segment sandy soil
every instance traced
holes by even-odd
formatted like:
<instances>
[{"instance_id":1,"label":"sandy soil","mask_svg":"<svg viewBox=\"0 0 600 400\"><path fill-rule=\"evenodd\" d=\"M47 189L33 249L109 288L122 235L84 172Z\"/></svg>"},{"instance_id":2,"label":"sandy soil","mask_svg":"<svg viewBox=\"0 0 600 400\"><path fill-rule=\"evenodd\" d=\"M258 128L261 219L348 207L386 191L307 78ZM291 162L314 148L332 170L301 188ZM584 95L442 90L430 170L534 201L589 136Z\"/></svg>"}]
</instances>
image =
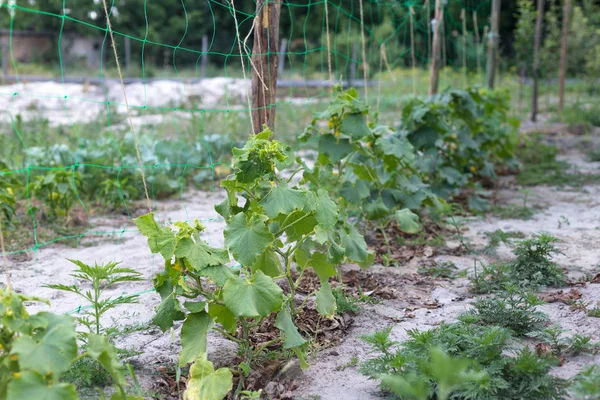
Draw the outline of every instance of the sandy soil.
<instances>
[{"instance_id":1,"label":"sandy soil","mask_svg":"<svg viewBox=\"0 0 600 400\"><path fill-rule=\"evenodd\" d=\"M346 337L337 346L323 349L311 357L311 367L300 377L294 395L298 399L327 399L364 400L381 398L376 383L359 374L356 366L343 367L356 356L361 362L369 358L368 348L358 337L393 324L393 339L400 341L406 338L408 329L431 329L443 321L452 322L460 312L467 310L473 298L468 293L468 279L430 281L416 273L422 259L416 258L399 268L373 267L371 274L395 283L396 297L374 305L365 305L346 333ZM538 210L533 218L527 221L492 217L471 218L465 222L463 235L475 246L483 246L488 242L485 233L500 229L511 232L519 231L529 235L544 230L562 239L559 245L564 254L556 259L573 277L599 272L600 246L597 238L600 227L600 186L587 186L578 190L550 187L530 188L528 204ZM93 245L74 249L63 247L43 247L36 252L32 261L11 263L10 269L15 288L25 293L50 298L53 312L71 312L83 304L78 297L42 287L49 283L75 283L69 275L73 268L66 258L79 259L88 263L117 260L143 274L146 280L133 284L122 285L109 293L113 296L148 291L152 288L151 276L162 269L162 257L150 253L145 238L138 234L132 221L105 218L91 221L98 230L124 230L107 241L105 237L90 240L104 239ZM123 306L106 316L104 323L120 327L139 326L143 329L118 337L116 345L141 353L130 360L140 369L143 385L152 386L159 366L174 363L179 351L178 332L180 325L176 325L174 331L164 333L148 324L160 299L157 294L150 292L140 295L138 304ZM212 206L224 198L220 190L213 193L190 191L180 199L157 202L157 215L162 221L189 220L197 218L205 222L208 228L204 236L212 245L223 245L222 224ZM572 311L565 304L553 303L539 307L568 332L590 335L595 341L600 341L600 319L587 317L583 312ZM235 345L215 334L209 336L209 357L218 365L227 365L235 355ZM452 261L461 269L472 269L474 255L455 255L451 250L458 245L456 238L448 237L446 248L427 260ZM569 150L560 156L585 173L600 173L600 163L587 163L576 145L564 145ZM553 371L559 376L569 378L578 372L583 365L600 362L600 356L579 356ZM495 193L499 204L520 203L523 195L516 190L510 178L504 178ZM591 284L581 288L583 301L593 304L600 301L600 285ZM500 258L510 258L510 249L501 244L496 254ZM565 139L569 144L580 139ZM34 309L45 309L38 305Z\"/></svg>"}]
</instances>

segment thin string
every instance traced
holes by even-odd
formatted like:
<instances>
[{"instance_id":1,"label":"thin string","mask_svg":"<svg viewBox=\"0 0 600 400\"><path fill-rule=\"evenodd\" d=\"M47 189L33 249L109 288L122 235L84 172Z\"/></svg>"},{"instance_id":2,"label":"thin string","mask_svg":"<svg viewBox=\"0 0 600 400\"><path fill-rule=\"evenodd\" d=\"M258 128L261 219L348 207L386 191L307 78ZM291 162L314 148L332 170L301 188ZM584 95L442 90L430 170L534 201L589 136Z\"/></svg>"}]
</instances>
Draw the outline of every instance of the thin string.
<instances>
[{"instance_id":1,"label":"thin string","mask_svg":"<svg viewBox=\"0 0 600 400\"><path fill-rule=\"evenodd\" d=\"M244 63L243 57L242 42L240 36L234 1L235 0L231 0L232 10L235 25L236 33L238 44L242 69L242 71L244 82L248 81L247 80ZM250 121L253 132L254 134L254 126L252 112L252 106L250 94L250 90L246 90L248 105L249 109ZM252 63L251 59L250 61L251 65Z\"/></svg>"},{"instance_id":2,"label":"thin string","mask_svg":"<svg viewBox=\"0 0 600 400\"><path fill-rule=\"evenodd\" d=\"M119 75L120 83L123 93L128 116L129 125L133 136L137 159L139 164L148 208L151 213L152 210L152 205L149 194L145 177L145 174L142 161L137 138L134 127L130 107L129 105L119 60L111 24L106 0L102 0L107 22L107 26L111 40L118 74Z\"/></svg>"},{"instance_id":3,"label":"thin string","mask_svg":"<svg viewBox=\"0 0 600 400\"><path fill-rule=\"evenodd\" d=\"M368 66L366 54L365 31L364 24L363 1L364 0L360 0L359 4L360 10L361 37L362 45L362 54L363 68L364 84L365 102L368 103L368 89L367 85L368 75Z\"/></svg>"},{"instance_id":4,"label":"thin string","mask_svg":"<svg viewBox=\"0 0 600 400\"><path fill-rule=\"evenodd\" d=\"M330 89L333 90L333 79L332 72L331 51L330 38L329 25L328 4L328 0L325 0L325 8L326 30L326 35L327 53L328 69L329 77Z\"/></svg>"},{"instance_id":5,"label":"thin string","mask_svg":"<svg viewBox=\"0 0 600 400\"><path fill-rule=\"evenodd\" d=\"M414 15L414 10L412 6L410 6L409 9L410 32L411 50L412 73L413 89L413 94L416 95L417 88L416 75L416 63L415 52L414 29L414 21L413 23Z\"/></svg>"}]
</instances>

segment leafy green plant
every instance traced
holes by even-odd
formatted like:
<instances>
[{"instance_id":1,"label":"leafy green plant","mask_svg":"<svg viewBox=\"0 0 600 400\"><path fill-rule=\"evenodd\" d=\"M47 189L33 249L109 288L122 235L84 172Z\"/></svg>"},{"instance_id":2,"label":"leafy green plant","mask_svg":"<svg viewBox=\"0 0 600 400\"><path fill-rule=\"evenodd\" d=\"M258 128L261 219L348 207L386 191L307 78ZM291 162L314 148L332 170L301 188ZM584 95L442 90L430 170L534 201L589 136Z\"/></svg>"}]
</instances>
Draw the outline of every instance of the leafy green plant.
<instances>
[{"instance_id":1,"label":"leafy green plant","mask_svg":"<svg viewBox=\"0 0 600 400\"><path fill-rule=\"evenodd\" d=\"M566 277L563 271L552 259L556 254L560 254L560 250L555 245L559 240L555 237L546 233L540 233L529 239L523 240L517 243L513 252L517 258L511 263L511 269L512 279L520 284L530 287L545 286L564 286L566 283Z\"/></svg>"},{"instance_id":2,"label":"leafy green plant","mask_svg":"<svg viewBox=\"0 0 600 400\"><path fill-rule=\"evenodd\" d=\"M541 330L529 333L527 336L540 340L542 344L548 346L543 350L550 353L560 360L568 356L576 356L585 353L595 353L598 351L600 344L598 343L592 342L591 337L578 334L567 336L562 334L567 331L556 325Z\"/></svg>"},{"instance_id":3,"label":"leafy green plant","mask_svg":"<svg viewBox=\"0 0 600 400\"><path fill-rule=\"evenodd\" d=\"M44 311L30 316L24 306L24 302L40 301L48 303L40 298L28 297L15 293L11 290L0 289L0 397L7 400L44 399L79 400L75 386L61 381L66 372L79 360L89 358L96 359L112 377L116 391L112 396L112 400L141 400L141 397L126 395L125 367L119 362L115 349L104 336L89 334L86 352L79 354L74 319L66 315L57 315Z\"/></svg>"},{"instance_id":4,"label":"leafy green plant","mask_svg":"<svg viewBox=\"0 0 600 400\"><path fill-rule=\"evenodd\" d=\"M368 106L359 100L358 93L353 89L343 92L339 86L336 89L336 97L325 112L316 114L312 122L298 139L302 142L317 141L318 155L314 169L304 168L303 180L314 187L325 189L339 204L341 209L361 220L365 220L367 225L373 224L382 232L389 248L389 242L384 228L394 220L401 230L408 233L417 233L421 228L418 217L412 210L418 210L424 206L439 206L439 200L430 191L413 165L415 155L413 147L406 138L393 132L387 126L376 126L368 122L369 117Z\"/></svg>"},{"instance_id":5,"label":"leafy green plant","mask_svg":"<svg viewBox=\"0 0 600 400\"><path fill-rule=\"evenodd\" d=\"M512 283L510 265L503 263L497 263L485 264L475 259L473 273L469 278L471 282L471 291L476 294L486 294L501 290L508 284Z\"/></svg>"},{"instance_id":6,"label":"leafy green plant","mask_svg":"<svg viewBox=\"0 0 600 400\"><path fill-rule=\"evenodd\" d=\"M65 217L69 222L69 213L76 202L79 196L77 187L81 191L82 183L82 179L80 173L74 169L70 168L56 169L47 171L43 174L34 177L27 187L28 194L42 201L46 206L48 213L49 219L55 219L59 216Z\"/></svg>"},{"instance_id":7,"label":"leafy green plant","mask_svg":"<svg viewBox=\"0 0 600 400\"><path fill-rule=\"evenodd\" d=\"M459 318L472 323L476 323L487 325L503 326L513 331L516 336L523 336L542 327L547 318L545 314L536 310L536 306L543 304L534 294L524 292L516 287L511 286L507 286L504 291L499 292L490 298L479 299L472 303L473 308Z\"/></svg>"},{"instance_id":8,"label":"leafy green plant","mask_svg":"<svg viewBox=\"0 0 600 400\"><path fill-rule=\"evenodd\" d=\"M471 209L484 210L489 206L481 195L484 194L479 180L496 178L495 165L499 163L514 164L514 151L518 139L517 135L518 121L508 118L509 97L507 92L478 89L448 90L425 100L413 99L403 108L401 130L420 155L415 161L415 165L426 177L434 193L445 199L450 199L459 195L463 189L468 187L471 192L468 203Z\"/></svg>"},{"instance_id":9,"label":"leafy green plant","mask_svg":"<svg viewBox=\"0 0 600 400\"><path fill-rule=\"evenodd\" d=\"M596 400L600 399L600 366L595 365L585 369L573 378L569 391L572 397L573 398L585 400Z\"/></svg>"},{"instance_id":10,"label":"leafy green plant","mask_svg":"<svg viewBox=\"0 0 600 400\"><path fill-rule=\"evenodd\" d=\"M384 390L396 393L403 399L437 399L440 394L442 376L446 383L441 393L448 396L447 389L451 392L450 399L496 399L501 400L524 399L562 399L564 394L564 382L547 374L556 361L548 358L539 357L527 348L517 352L513 351L511 331L505 328L496 326L483 326L466 322L458 322L451 324L443 324L436 328L425 331L412 330L408 331L410 339L399 344L390 339L391 327L362 337L371 347L376 356L360 365L360 372L374 379L381 380ZM435 353L439 354L435 361L432 357Z\"/></svg>"},{"instance_id":11,"label":"leafy green plant","mask_svg":"<svg viewBox=\"0 0 600 400\"><path fill-rule=\"evenodd\" d=\"M123 208L128 200L137 199L140 193L137 187L131 183L129 177L126 177L120 180L108 178L101 182L95 194L96 199L106 204L113 210L117 210Z\"/></svg>"},{"instance_id":12,"label":"leafy green plant","mask_svg":"<svg viewBox=\"0 0 600 400\"><path fill-rule=\"evenodd\" d=\"M595 308L591 308L587 309L587 315L590 317L600 318L600 307L593 307Z\"/></svg>"},{"instance_id":13,"label":"leafy green plant","mask_svg":"<svg viewBox=\"0 0 600 400\"><path fill-rule=\"evenodd\" d=\"M512 239L524 239L525 235L521 232L506 232L500 229L498 229L492 232L486 232L485 235L489 238L489 242L485 248L483 249L483 253L490 255L495 255L496 251L501 242L502 243L510 246L512 243Z\"/></svg>"},{"instance_id":14,"label":"leafy green plant","mask_svg":"<svg viewBox=\"0 0 600 400\"><path fill-rule=\"evenodd\" d=\"M470 277L473 292L481 294L501 290L506 285L514 285L534 289L545 286L565 286L567 279L562 269L552 261L553 256L561 252L555 245L558 239L546 233L539 233L531 238L523 240L514 244L513 252L516 257L513 261L506 263L498 263L487 265L480 264L482 269L474 268L474 274Z\"/></svg>"},{"instance_id":15,"label":"leafy green plant","mask_svg":"<svg viewBox=\"0 0 600 400\"><path fill-rule=\"evenodd\" d=\"M20 191L21 187L20 183L13 173L4 162L0 161L0 224L3 220L10 224L16 211L16 207L17 193Z\"/></svg>"},{"instance_id":16,"label":"leafy green plant","mask_svg":"<svg viewBox=\"0 0 600 400\"><path fill-rule=\"evenodd\" d=\"M339 315L343 315L345 313L351 313L355 314L359 312L361 308L357 303L357 301L354 297L347 295L340 286L332 291L337 306L336 311Z\"/></svg>"},{"instance_id":17,"label":"leafy green plant","mask_svg":"<svg viewBox=\"0 0 600 400\"><path fill-rule=\"evenodd\" d=\"M381 377L383 387L404 399L425 400L432 398L446 400L469 384L482 384L488 377L485 371L478 370L477 366L470 360L450 356L438 348L432 347L430 351L430 359L420 364L419 368L424 374L410 373L399 375L389 375Z\"/></svg>"},{"instance_id":18,"label":"leafy green plant","mask_svg":"<svg viewBox=\"0 0 600 400\"><path fill-rule=\"evenodd\" d=\"M448 261L443 262L429 267L419 267L418 271L419 273L437 278L455 279L457 278L466 276L466 271L459 271L459 270L455 263Z\"/></svg>"},{"instance_id":19,"label":"leafy green plant","mask_svg":"<svg viewBox=\"0 0 600 400\"><path fill-rule=\"evenodd\" d=\"M336 204L324 189L312 190L292 183L294 173L286 173L288 169L301 173L302 167L295 166L291 148L271 139L272 132L266 130L250 137L244 147L233 149L233 174L221 182L227 193L227 198L214 208L225 218L225 248L213 248L199 237L204 228L197 221L193 224L178 222L162 228L151 213L136 219L137 228L147 237L150 250L165 257L165 271L155 276L154 285L162 300L153 321L164 330L171 328L176 320L184 320L181 332L182 351L179 357L180 367L192 362L187 394L191 399L212 397L196 397L208 390L213 397L224 396L232 389L234 373L238 382L236 393L240 392L256 358L269 346L279 344L295 353L305 368L303 349L307 343L294 324L295 319L310 297L316 297L316 311L329 318L337 311L335 301L328 278L336 275L336 265L348 261L367 266L374 260L363 239L354 226L348 224ZM206 359L206 334L212 328L239 344L241 363L235 369L222 368L216 371ZM281 331L281 336L255 347L249 340L249 333L276 312L275 327ZM313 268L321 282L319 290L308 295L300 306L295 303L296 290L306 268ZM276 283L276 279L286 280L285 291ZM183 305L189 313L183 311L179 298L189 299ZM230 266L230 254L237 263L235 269ZM216 322L222 327L213 327Z\"/></svg>"},{"instance_id":20,"label":"leafy green plant","mask_svg":"<svg viewBox=\"0 0 600 400\"><path fill-rule=\"evenodd\" d=\"M120 267L118 262L110 262L103 264L88 265L78 260L67 260L79 267L71 275L72 277L83 281L91 286L91 290L86 290L76 284L71 285L57 284L52 284L46 285L46 287L76 294L83 300L91 306L80 309L83 316L78 318L78 322L85 326L90 333L101 334L107 334L109 330L102 326L101 319L106 312L119 306L119 305L136 303L139 295L123 295L113 299L104 295L104 292L112 288L118 283L142 281L143 277L139 273L129 268Z\"/></svg>"},{"instance_id":21,"label":"leafy green plant","mask_svg":"<svg viewBox=\"0 0 600 400\"><path fill-rule=\"evenodd\" d=\"M577 187L589 182L594 182L598 180L598 176L593 174L582 174L569 171L570 166L567 162L557 160L558 150L555 146L548 145L543 142L538 134L525 139L517 149L516 153L517 157L521 163L521 167L517 177L517 183L526 186L546 185L559 186L573 186Z\"/></svg>"}]
</instances>

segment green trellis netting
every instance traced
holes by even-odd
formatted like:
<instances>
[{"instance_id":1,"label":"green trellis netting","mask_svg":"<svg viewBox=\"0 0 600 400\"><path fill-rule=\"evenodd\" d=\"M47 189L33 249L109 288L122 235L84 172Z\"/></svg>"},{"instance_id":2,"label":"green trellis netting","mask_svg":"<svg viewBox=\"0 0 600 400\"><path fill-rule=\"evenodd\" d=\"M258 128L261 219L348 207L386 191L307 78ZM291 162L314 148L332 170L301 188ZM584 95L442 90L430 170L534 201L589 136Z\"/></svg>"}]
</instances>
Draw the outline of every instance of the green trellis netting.
<instances>
[{"instance_id":1,"label":"green trellis netting","mask_svg":"<svg viewBox=\"0 0 600 400\"><path fill-rule=\"evenodd\" d=\"M105 239L118 241L126 234L137 234L132 218L147 211L136 148L137 142L153 206L160 200L182 204L187 220L198 218L207 225L217 220L216 215L197 215L185 208L196 191L218 193L219 179L227 174L231 149L250 133L247 93L251 74L252 32L256 3L252 1L212 0L107 0L110 18L135 132L131 132L102 0L0 0L0 39L2 46L2 84L0 88L0 210L7 255L17 262L34 256L49 245L88 246ZM403 98L426 93L435 1L299 0L281 2L279 70L276 136L293 144L313 113L329 100L329 58L334 81L369 89L369 103L392 123ZM449 0L443 2L441 87L465 85L467 76L480 77L484 71L491 1ZM98 220L103 214L117 221L107 225Z\"/></svg>"}]
</instances>

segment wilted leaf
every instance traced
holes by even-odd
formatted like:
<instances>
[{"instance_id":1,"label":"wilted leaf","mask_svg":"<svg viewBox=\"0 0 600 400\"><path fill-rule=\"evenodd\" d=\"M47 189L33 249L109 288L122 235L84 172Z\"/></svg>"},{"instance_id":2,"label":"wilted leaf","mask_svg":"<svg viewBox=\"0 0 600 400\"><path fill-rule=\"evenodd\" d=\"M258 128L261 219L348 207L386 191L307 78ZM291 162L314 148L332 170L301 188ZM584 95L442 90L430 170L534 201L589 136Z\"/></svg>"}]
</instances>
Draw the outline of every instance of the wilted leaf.
<instances>
[{"instance_id":1,"label":"wilted leaf","mask_svg":"<svg viewBox=\"0 0 600 400\"><path fill-rule=\"evenodd\" d=\"M299 333L297 328L294 324L291 317L290 313L287 307L286 307L280 311L276 317L275 326L277 328L284 332L284 348L288 349L302 346L306 341Z\"/></svg>"},{"instance_id":2,"label":"wilted leaf","mask_svg":"<svg viewBox=\"0 0 600 400\"><path fill-rule=\"evenodd\" d=\"M419 217L409 209L403 209L395 212L394 216L399 228L404 232L412 234L419 232L422 228L419 222Z\"/></svg>"},{"instance_id":3,"label":"wilted leaf","mask_svg":"<svg viewBox=\"0 0 600 400\"><path fill-rule=\"evenodd\" d=\"M212 320L209 314L203 311L201 312L189 314L183 324L181 331L181 341L182 349L179 355L179 366L182 367L189 363L199 358L205 358L206 354L207 334L212 325Z\"/></svg>"},{"instance_id":4,"label":"wilted leaf","mask_svg":"<svg viewBox=\"0 0 600 400\"><path fill-rule=\"evenodd\" d=\"M233 377L231 371L227 368L221 368L215 371L213 365L210 361L203 359L199 359L192 365L186 390L184 396L184 400L223 400L227 395L233 386Z\"/></svg>"}]
</instances>

